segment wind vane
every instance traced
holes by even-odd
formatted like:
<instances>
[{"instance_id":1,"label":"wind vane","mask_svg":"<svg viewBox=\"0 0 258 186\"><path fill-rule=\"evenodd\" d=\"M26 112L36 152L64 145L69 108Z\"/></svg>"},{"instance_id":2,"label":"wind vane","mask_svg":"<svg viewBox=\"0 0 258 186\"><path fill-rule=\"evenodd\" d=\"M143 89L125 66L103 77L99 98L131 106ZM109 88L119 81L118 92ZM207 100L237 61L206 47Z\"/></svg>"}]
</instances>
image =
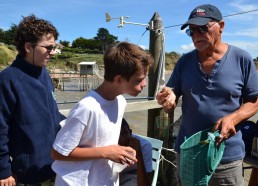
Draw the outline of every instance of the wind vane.
<instances>
[{"instance_id":1,"label":"wind vane","mask_svg":"<svg viewBox=\"0 0 258 186\"><path fill-rule=\"evenodd\" d=\"M128 19L130 17L128 16L122 16L115 18L110 18L112 17L108 14L110 13L105 13L106 18L106 22L108 22L113 19L120 19L120 25L119 23L118 28L122 28L124 25L125 24L131 24L135 25L146 26L146 29L151 30L153 30L153 21L151 21L147 24L137 23L132 22L128 22L124 21L124 18Z\"/></svg>"}]
</instances>

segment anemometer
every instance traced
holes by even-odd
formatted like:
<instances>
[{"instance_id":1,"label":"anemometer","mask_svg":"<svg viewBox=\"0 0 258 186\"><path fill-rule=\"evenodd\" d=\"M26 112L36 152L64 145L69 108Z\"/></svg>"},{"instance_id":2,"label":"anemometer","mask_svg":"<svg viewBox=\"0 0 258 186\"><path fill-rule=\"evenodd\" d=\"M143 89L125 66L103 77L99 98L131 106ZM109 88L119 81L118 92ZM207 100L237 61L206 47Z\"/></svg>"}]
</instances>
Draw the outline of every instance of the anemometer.
<instances>
[{"instance_id":1,"label":"anemometer","mask_svg":"<svg viewBox=\"0 0 258 186\"><path fill-rule=\"evenodd\" d=\"M108 22L113 19L119 19L120 21L120 25L119 23L118 28L122 28L124 25L125 24L131 24L135 25L146 26L146 29L151 30L153 30L154 24L153 26L153 21L151 21L147 24L137 23L132 22L128 22L124 21L124 19L128 19L130 17L128 16L122 16L115 18L110 18L112 17L108 14L110 13L105 13L106 18L106 22Z\"/></svg>"}]
</instances>

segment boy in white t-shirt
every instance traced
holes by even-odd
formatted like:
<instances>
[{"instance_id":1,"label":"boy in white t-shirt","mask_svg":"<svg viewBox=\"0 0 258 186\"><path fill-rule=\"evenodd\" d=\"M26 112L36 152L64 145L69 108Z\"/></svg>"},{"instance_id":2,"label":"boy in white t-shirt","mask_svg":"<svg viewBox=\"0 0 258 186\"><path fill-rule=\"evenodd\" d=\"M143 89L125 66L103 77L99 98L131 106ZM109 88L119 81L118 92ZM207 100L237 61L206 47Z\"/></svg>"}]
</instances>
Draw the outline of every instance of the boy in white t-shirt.
<instances>
[{"instance_id":1,"label":"boy in white t-shirt","mask_svg":"<svg viewBox=\"0 0 258 186\"><path fill-rule=\"evenodd\" d=\"M99 186L104 185L111 186L120 184L116 176L112 175L112 166L114 162L131 165L138 160L131 154L135 154L135 150L130 147L119 146L118 142L122 120L126 104L126 101L122 94L127 94L133 96L137 96L146 85L146 76L150 66L153 62L152 56L138 46L127 42L120 42L108 48L104 55L104 82L95 90L90 90L84 98L73 107L67 118L64 126L57 135L52 151L52 157L56 160L51 167L56 173L55 185L62 186Z\"/></svg>"}]
</instances>

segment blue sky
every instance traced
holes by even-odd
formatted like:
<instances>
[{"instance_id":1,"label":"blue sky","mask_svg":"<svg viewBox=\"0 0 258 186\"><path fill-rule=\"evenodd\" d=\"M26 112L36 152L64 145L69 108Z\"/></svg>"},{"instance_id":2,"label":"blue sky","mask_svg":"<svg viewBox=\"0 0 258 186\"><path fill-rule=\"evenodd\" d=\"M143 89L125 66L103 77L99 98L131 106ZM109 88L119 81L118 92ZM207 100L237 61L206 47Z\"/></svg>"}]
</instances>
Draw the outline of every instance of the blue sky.
<instances>
[{"instance_id":1,"label":"blue sky","mask_svg":"<svg viewBox=\"0 0 258 186\"><path fill-rule=\"evenodd\" d=\"M46 19L52 22L57 28L60 33L59 40L72 41L79 37L83 37L89 39L95 37L99 28L106 28L112 35L117 36L119 41L127 41L138 44L144 48L149 48L149 30L143 34L147 27L129 24L125 24L123 28L118 28L119 23L119 19L114 19L109 22L105 21L105 13L108 12L112 17L116 18L122 16L131 16L124 21L145 24L147 24L150 20L156 11L159 14L163 23L163 27L169 27L164 29L165 37L165 46L167 52L175 51L181 54L193 49L191 38L186 35L185 32L180 30L180 26L171 27L170 26L182 24L188 19L189 14L193 8L199 5L208 3L217 6L221 11L223 16L225 16L258 9L258 0L232 0L228 1L222 0L133 0L126 1L118 0L108 0L104 1L96 0L26 0L22 1L14 0L0 0L0 28L5 29L9 29L12 24L18 24L22 16L26 16L33 13L38 17ZM229 44L235 45L248 51L254 58L258 57L258 10L250 13L242 14L235 16L225 17L225 28L223 34L223 41Z\"/></svg>"}]
</instances>

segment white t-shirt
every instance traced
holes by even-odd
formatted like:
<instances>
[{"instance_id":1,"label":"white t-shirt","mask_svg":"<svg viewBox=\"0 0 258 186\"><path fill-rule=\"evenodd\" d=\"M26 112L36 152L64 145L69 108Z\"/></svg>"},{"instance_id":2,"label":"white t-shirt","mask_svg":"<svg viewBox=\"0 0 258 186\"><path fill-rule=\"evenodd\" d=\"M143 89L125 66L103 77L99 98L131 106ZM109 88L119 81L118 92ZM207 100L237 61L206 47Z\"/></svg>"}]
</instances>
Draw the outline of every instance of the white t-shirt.
<instances>
[{"instance_id":1,"label":"white t-shirt","mask_svg":"<svg viewBox=\"0 0 258 186\"><path fill-rule=\"evenodd\" d=\"M58 134L53 146L56 151L63 155L68 156L75 147L83 147L87 148L107 146L117 144L119 139L121 124L126 104L126 99L122 96L117 96L115 100L109 101L105 100L98 94L92 90L84 98L73 107L66 120L65 124ZM95 160L79 161L61 161L57 160L53 163L52 168L57 173L55 185L60 186L103 186L101 185L111 186L119 184L119 180L115 180L112 176L112 168L113 162L107 159L93 159Z\"/></svg>"}]
</instances>

